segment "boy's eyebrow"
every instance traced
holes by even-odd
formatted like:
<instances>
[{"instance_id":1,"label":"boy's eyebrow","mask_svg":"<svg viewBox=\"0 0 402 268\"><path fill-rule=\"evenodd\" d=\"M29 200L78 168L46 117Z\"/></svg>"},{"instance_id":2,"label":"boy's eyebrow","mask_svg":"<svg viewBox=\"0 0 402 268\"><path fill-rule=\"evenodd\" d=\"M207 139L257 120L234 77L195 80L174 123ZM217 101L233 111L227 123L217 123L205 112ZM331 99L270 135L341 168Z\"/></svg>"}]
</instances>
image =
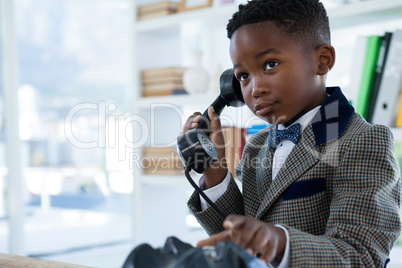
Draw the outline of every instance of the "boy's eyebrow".
<instances>
[{"instance_id":1,"label":"boy's eyebrow","mask_svg":"<svg viewBox=\"0 0 402 268\"><path fill-rule=\"evenodd\" d=\"M267 54L278 54L282 53L278 50L273 48L270 48L266 50L260 52L254 56L254 59L257 59ZM235 69L242 66L241 65L240 63L236 63L238 64L234 64L233 67Z\"/></svg>"},{"instance_id":2,"label":"boy's eyebrow","mask_svg":"<svg viewBox=\"0 0 402 268\"><path fill-rule=\"evenodd\" d=\"M272 54L270 53L274 54L277 53L275 54L280 54L280 51L276 49L272 48L265 50L260 52L254 56L254 59L257 59L267 54ZM241 64L239 63L233 65L234 69L239 68L237 67L241 67Z\"/></svg>"},{"instance_id":3,"label":"boy's eyebrow","mask_svg":"<svg viewBox=\"0 0 402 268\"><path fill-rule=\"evenodd\" d=\"M257 59L262 56L267 55L265 54L276 53L280 53L279 51L273 48L272 48L265 50L257 54L254 58Z\"/></svg>"}]
</instances>

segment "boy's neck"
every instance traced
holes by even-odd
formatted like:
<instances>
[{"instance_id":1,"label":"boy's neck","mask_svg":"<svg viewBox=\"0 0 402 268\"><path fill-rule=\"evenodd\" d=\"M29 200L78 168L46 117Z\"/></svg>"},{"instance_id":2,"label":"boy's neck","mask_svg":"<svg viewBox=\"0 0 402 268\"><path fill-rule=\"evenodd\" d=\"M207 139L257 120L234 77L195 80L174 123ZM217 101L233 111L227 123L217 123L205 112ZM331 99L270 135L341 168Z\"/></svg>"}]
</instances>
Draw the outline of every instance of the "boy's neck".
<instances>
[{"instance_id":1,"label":"boy's neck","mask_svg":"<svg viewBox=\"0 0 402 268\"><path fill-rule=\"evenodd\" d=\"M321 105L319 105L304 114L297 119L292 122L293 123L287 124L289 122L286 122L286 124L281 124L276 127L279 129L284 129L288 127L292 124L296 123L300 123L301 125L302 130L304 130L306 126L310 123L313 118L318 111L320 109Z\"/></svg>"},{"instance_id":2,"label":"boy's neck","mask_svg":"<svg viewBox=\"0 0 402 268\"><path fill-rule=\"evenodd\" d=\"M314 109L319 106L323 105L329 96L330 96L327 92L322 99L313 107L306 112L302 114L300 114L296 116L290 120L282 124L287 128L288 127L295 122Z\"/></svg>"}]
</instances>

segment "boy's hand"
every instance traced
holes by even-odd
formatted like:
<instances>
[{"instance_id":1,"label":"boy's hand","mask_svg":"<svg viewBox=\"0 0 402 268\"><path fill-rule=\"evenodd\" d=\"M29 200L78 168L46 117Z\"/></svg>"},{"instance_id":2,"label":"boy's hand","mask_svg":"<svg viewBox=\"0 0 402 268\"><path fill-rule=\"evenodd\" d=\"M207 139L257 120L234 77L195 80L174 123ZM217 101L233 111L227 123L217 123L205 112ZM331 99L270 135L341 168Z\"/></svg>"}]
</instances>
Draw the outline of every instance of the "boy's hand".
<instances>
[{"instance_id":1,"label":"boy's hand","mask_svg":"<svg viewBox=\"0 0 402 268\"><path fill-rule=\"evenodd\" d=\"M268 264L272 262L277 257L280 261L283 256L286 244L286 237L285 233L282 229L271 224L267 223L248 217L236 215L229 215L223 223L226 230L222 232L212 236L207 239L198 242L197 247L210 246L214 246L222 241L231 241L242 247L252 255L262 254L258 257Z\"/></svg>"},{"instance_id":2,"label":"boy's hand","mask_svg":"<svg viewBox=\"0 0 402 268\"><path fill-rule=\"evenodd\" d=\"M211 134L208 136L214 145L218 154L219 161L215 163L208 169L203 173L205 184L205 186L207 189L215 186L222 182L226 175L227 171L225 156L225 145L224 138L222 132L220 120L219 116L215 112L211 105L208 109L208 115L211 121ZM202 114L200 112L196 112L188 118L183 128L182 134L190 130L197 128L201 118Z\"/></svg>"}]
</instances>

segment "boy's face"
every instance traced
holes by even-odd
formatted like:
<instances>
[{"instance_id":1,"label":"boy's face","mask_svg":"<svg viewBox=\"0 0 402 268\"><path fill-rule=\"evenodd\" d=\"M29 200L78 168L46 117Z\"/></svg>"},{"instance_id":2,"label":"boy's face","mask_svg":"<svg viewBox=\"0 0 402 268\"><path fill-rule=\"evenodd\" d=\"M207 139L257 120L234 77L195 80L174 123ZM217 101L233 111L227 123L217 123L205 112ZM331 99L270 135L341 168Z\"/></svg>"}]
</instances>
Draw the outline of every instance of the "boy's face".
<instances>
[{"instance_id":1,"label":"boy's face","mask_svg":"<svg viewBox=\"0 0 402 268\"><path fill-rule=\"evenodd\" d=\"M300 42L296 42L290 36L268 22L262 25L264 26L251 24L240 27L232 36L230 42L230 54L235 70L235 74L240 83L244 99L248 107L258 116L273 124L284 124L289 125L310 110L324 102L327 96L325 89L325 78L317 73L319 62L317 54L313 48L309 52Z\"/></svg>"}]
</instances>

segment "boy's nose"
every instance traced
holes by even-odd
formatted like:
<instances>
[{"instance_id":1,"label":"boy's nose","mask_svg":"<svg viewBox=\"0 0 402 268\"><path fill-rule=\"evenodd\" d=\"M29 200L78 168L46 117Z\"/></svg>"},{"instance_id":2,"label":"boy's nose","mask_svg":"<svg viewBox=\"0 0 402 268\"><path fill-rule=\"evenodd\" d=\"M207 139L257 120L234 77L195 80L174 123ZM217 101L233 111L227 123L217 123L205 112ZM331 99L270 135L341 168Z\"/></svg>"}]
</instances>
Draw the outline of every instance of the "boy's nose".
<instances>
[{"instance_id":1,"label":"boy's nose","mask_svg":"<svg viewBox=\"0 0 402 268\"><path fill-rule=\"evenodd\" d=\"M263 82L263 79L256 77L254 77L252 81L253 81L252 86L252 94L254 98L256 98L261 97L261 96L266 94L270 92L269 91L266 85L267 84Z\"/></svg>"}]
</instances>

